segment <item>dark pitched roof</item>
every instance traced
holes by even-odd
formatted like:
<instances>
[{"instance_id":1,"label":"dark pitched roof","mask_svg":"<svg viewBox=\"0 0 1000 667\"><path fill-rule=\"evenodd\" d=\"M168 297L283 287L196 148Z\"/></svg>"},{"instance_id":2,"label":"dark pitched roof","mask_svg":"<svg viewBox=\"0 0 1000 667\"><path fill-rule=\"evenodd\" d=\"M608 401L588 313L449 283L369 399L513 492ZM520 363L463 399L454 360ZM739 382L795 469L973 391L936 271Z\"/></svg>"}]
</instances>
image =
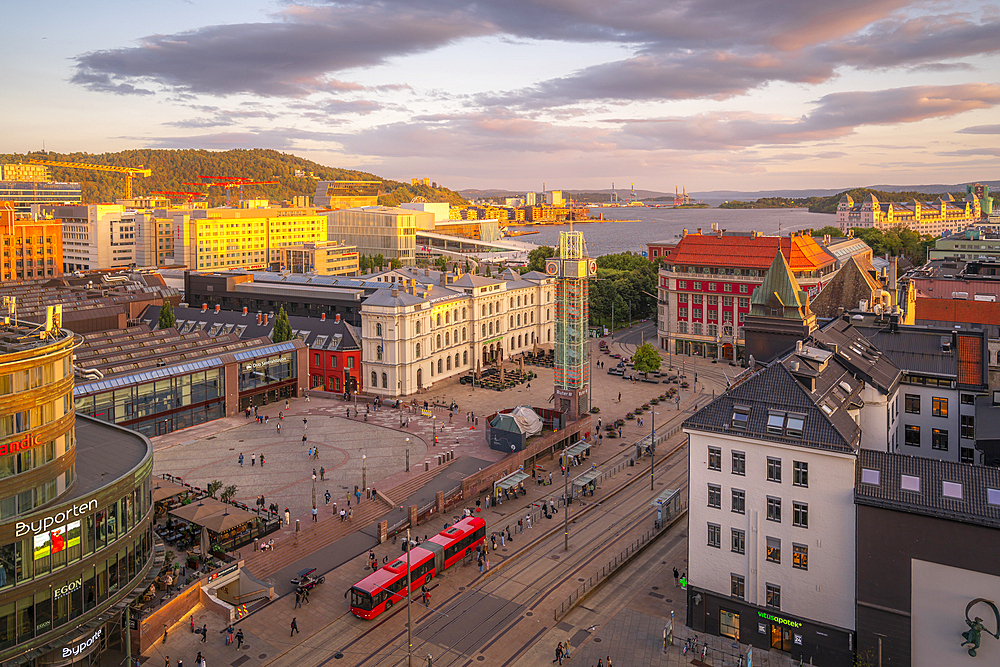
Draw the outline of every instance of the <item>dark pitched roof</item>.
<instances>
[{"instance_id":1,"label":"dark pitched roof","mask_svg":"<svg viewBox=\"0 0 1000 667\"><path fill-rule=\"evenodd\" d=\"M860 300L872 302L875 291L882 288L881 284L873 278L869 271L875 270L866 259L851 256L836 274L823 288L809 306L818 317L823 318L837 317L839 309L850 310L858 308Z\"/></svg>"},{"instance_id":2,"label":"dark pitched roof","mask_svg":"<svg viewBox=\"0 0 1000 667\"><path fill-rule=\"evenodd\" d=\"M241 341L271 336L276 316L269 315L267 323L258 324L256 313L244 314L238 311L206 309L203 313L199 308L176 307L174 311L177 329L185 333L203 331L212 337L220 337L233 332ZM335 318L322 319L318 317L288 316L289 323L294 333L311 348L338 351L360 350L359 336L352 326L342 320L338 322ZM149 306L139 319L153 327L157 327L160 306Z\"/></svg>"},{"instance_id":3,"label":"dark pitched roof","mask_svg":"<svg viewBox=\"0 0 1000 667\"><path fill-rule=\"evenodd\" d=\"M849 371L827 355L819 355L829 362L817 375L817 387L812 393L797 380L787 366L793 361L794 353L783 359L777 360L735 385L684 422L684 428L722 433L731 435L806 447L853 453L859 440L860 429L844 408L852 402L863 384L854 378ZM801 438L770 433L767 428L768 416L772 410L805 415ZM745 429L732 428L733 414L736 407L748 409L749 415Z\"/></svg>"},{"instance_id":4,"label":"dark pitched roof","mask_svg":"<svg viewBox=\"0 0 1000 667\"><path fill-rule=\"evenodd\" d=\"M888 394L898 385L902 376L901 370L849 322L838 317L814 333L812 339L825 349L835 352L840 363L849 368L867 382L875 386L884 393Z\"/></svg>"},{"instance_id":5,"label":"dark pitched roof","mask_svg":"<svg viewBox=\"0 0 1000 667\"><path fill-rule=\"evenodd\" d=\"M983 387L988 383L986 358L985 331L959 331L940 328L908 326L883 326L880 322L864 319L857 327L874 345L893 361L895 365L905 372L953 378L963 385ZM945 340L950 345L950 351L943 351ZM950 343L957 337L957 346Z\"/></svg>"},{"instance_id":6,"label":"dark pitched roof","mask_svg":"<svg viewBox=\"0 0 1000 667\"><path fill-rule=\"evenodd\" d=\"M991 527L1000 528L1000 469L913 456L864 449L859 452L855 485L855 500L856 504L880 507ZM903 489L903 475L920 480L907 480L911 490ZM945 496L946 484L953 485L949 489L955 497Z\"/></svg>"}]
</instances>

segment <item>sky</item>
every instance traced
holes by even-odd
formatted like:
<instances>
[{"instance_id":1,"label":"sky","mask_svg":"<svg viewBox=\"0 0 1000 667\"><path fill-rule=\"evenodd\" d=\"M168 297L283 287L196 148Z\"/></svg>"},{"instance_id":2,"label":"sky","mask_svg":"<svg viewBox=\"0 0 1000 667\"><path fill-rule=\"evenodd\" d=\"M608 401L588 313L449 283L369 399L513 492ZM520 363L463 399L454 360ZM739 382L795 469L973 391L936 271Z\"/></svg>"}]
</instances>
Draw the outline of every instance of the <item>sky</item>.
<instances>
[{"instance_id":1,"label":"sky","mask_svg":"<svg viewBox=\"0 0 1000 667\"><path fill-rule=\"evenodd\" d=\"M819 0L319 0L308 2L168 0L91 0L87 2L10 0L0 32L0 84L6 95L0 111L0 153L36 150L103 152L135 148L274 148L332 166L361 169L400 181L424 176L450 188L561 189L628 187L672 192L675 185L691 191L833 188L879 184L959 183L1000 178L1000 3L993 1Z\"/></svg>"}]
</instances>

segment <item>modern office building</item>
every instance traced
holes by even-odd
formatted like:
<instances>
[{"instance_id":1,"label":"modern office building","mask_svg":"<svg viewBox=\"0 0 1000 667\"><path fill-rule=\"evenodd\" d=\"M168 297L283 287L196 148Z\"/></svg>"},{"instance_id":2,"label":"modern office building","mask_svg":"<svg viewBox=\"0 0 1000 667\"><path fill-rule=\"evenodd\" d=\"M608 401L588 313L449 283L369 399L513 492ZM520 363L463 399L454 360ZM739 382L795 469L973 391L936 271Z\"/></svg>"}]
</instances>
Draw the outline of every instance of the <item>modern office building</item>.
<instances>
[{"instance_id":1,"label":"modern office building","mask_svg":"<svg viewBox=\"0 0 1000 667\"><path fill-rule=\"evenodd\" d=\"M378 206L378 198L377 194L366 195L356 194L347 188L348 184L331 181L317 181L313 202L315 206L322 209L343 209L357 207Z\"/></svg>"},{"instance_id":2,"label":"modern office building","mask_svg":"<svg viewBox=\"0 0 1000 667\"><path fill-rule=\"evenodd\" d=\"M323 314L317 317L288 316L294 337L301 339L309 348L309 388L339 392L353 383L356 389L363 389L360 336L356 329L341 319L340 314L330 317ZM273 332L275 317L273 313L252 313L245 309L241 312L222 310L220 306L209 308L207 303L203 303L201 308L174 307L175 327L180 334L202 331L213 337L233 333L242 340L270 338ZM151 306L142 314L141 321L154 329L158 326L160 306Z\"/></svg>"},{"instance_id":3,"label":"modern office building","mask_svg":"<svg viewBox=\"0 0 1000 667\"><path fill-rule=\"evenodd\" d=\"M308 385L308 348L298 339L275 344L265 337L242 341L236 333L211 333L198 329L182 334L175 328L151 331L146 324L114 332L87 335L75 352L80 377L73 391L76 411L133 429L147 436L160 435L225 416L232 416L252 405L261 405L301 395Z\"/></svg>"},{"instance_id":4,"label":"modern office building","mask_svg":"<svg viewBox=\"0 0 1000 667\"><path fill-rule=\"evenodd\" d=\"M224 208L168 210L165 216L170 217L173 236L173 263L193 270L256 269L279 268L282 248L327 240L325 216L310 208L266 208Z\"/></svg>"},{"instance_id":5,"label":"modern office building","mask_svg":"<svg viewBox=\"0 0 1000 667\"><path fill-rule=\"evenodd\" d=\"M928 260L962 260L966 262L983 262L1000 260L1000 234L988 233L976 228L971 228L960 232L938 238L935 242L935 247L928 250Z\"/></svg>"},{"instance_id":6,"label":"modern office building","mask_svg":"<svg viewBox=\"0 0 1000 667\"><path fill-rule=\"evenodd\" d=\"M353 246L343 246L333 241L307 242L300 245L281 248L281 269L300 274L311 273L319 275L355 276L359 274L359 254L357 248Z\"/></svg>"},{"instance_id":7,"label":"modern office building","mask_svg":"<svg viewBox=\"0 0 1000 667\"><path fill-rule=\"evenodd\" d=\"M40 220L36 221L26 215L16 213L13 205L9 202L0 201L0 246L3 252L2 263L0 267L0 281L20 280L38 278L50 278L61 275L63 269L62 254L62 225L53 221Z\"/></svg>"},{"instance_id":8,"label":"modern office building","mask_svg":"<svg viewBox=\"0 0 1000 667\"><path fill-rule=\"evenodd\" d=\"M68 273L78 270L114 269L133 267L136 263L135 247L138 230L134 215L128 215L125 207L119 204L91 204L85 205L38 207L38 220L51 220L63 225L62 242L63 271Z\"/></svg>"},{"instance_id":9,"label":"modern office building","mask_svg":"<svg viewBox=\"0 0 1000 667\"><path fill-rule=\"evenodd\" d=\"M72 357L74 335L60 328L57 312L47 327L13 321L0 327L0 477L4 478L0 490L0 662L4 665L97 665L105 648L122 649L123 614L130 603L151 584L158 557L153 546L151 489L152 447L144 435L74 414Z\"/></svg>"},{"instance_id":10,"label":"modern office building","mask_svg":"<svg viewBox=\"0 0 1000 667\"><path fill-rule=\"evenodd\" d=\"M980 200L970 192L962 202L958 202L949 193L932 202L913 200L906 202L880 202L875 194L870 194L860 203L856 204L850 196L845 194L838 204L836 221L843 233L853 228L868 228L887 229L904 227L921 234L940 235L947 231L961 230L980 221L981 215Z\"/></svg>"},{"instance_id":11,"label":"modern office building","mask_svg":"<svg viewBox=\"0 0 1000 667\"><path fill-rule=\"evenodd\" d=\"M82 192L80 184L76 182L59 182L49 181L47 169L39 165L8 164L0 166L2 173L0 180L0 201L9 201L19 214L30 214L34 205L79 204L82 200ZM45 171L36 171L36 166ZM39 178L39 174L44 174L44 179Z\"/></svg>"},{"instance_id":12,"label":"modern office building","mask_svg":"<svg viewBox=\"0 0 1000 667\"><path fill-rule=\"evenodd\" d=\"M407 203L402 203L399 207L404 209L423 212L429 212L434 214L434 222L438 223L449 220L450 216L450 204L446 202L409 202Z\"/></svg>"},{"instance_id":13,"label":"modern office building","mask_svg":"<svg viewBox=\"0 0 1000 667\"><path fill-rule=\"evenodd\" d=\"M360 254L369 255L381 254L388 260L396 260L403 266L415 265L416 251L416 233L418 229L433 230L435 213L382 206L369 206L327 212L327 239L346 245L356 246Z\"/></svg>"}]
</instances>

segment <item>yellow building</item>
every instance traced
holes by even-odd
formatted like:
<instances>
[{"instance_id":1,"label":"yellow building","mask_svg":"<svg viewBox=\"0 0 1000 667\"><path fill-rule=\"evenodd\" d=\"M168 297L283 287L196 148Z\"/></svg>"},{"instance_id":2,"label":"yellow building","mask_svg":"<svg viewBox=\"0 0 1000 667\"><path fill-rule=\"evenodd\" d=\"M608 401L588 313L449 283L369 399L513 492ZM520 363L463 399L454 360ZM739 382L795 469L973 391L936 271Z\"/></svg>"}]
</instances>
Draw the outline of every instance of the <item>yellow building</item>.
<instances>
[{"instance_id":1,"label":"yellow building","mask_svg":"<svg viewBox=\"0 0 1000 667\"><path fill-rule=\"evenodd\" d=\"M0 180L9 181L34 182L42 182L50 180L48 168L44 165L26 164L5 164L0 166Z\"/></svg>"},{"instance_id":2,"label":"yellow building","mask_svg":"<svg viewBox=\"0 0 1000 667\"><path fill-rule=\"evenodd\" d=\"M938 236L947 231L960 231L978 222L981 216L980 201L971 194L962 202L957 201L949 193L932 202L922 202L915 200L904 202L881 202L874 194L870 194L860 203L856 204L850 196L846 194L838 202L837 221L840 229L845 232L852 228L870 228L887 229L904 227L919 233Z\"/></svg>"},{"instance_id":3,"label":"yellow building","mask_svg":"<svg viewBox=\"0 0 1000 667\"><path fill-rule=\"evenodd\" d=\"M175 263L193 270L216 270L232 268L263 269L279 266L282 260L281 252L283 248L301 245L308 242L326 241L327 218L312 208L214 208L205 210L185 210L169 211L173 233L173 251Z\"/></svg>"},{"instance_id":4,"label":"yellow building","mask_svg":"<svg viewBox=\"0 0 1000 667\"><path fill-rule=\"evenodd\" d=\"M319 242L310 242L295 246L281 248L281 269L296 273L313 273L320 275L354 276L359 274L359 254L356 246L342 246L332 241L323 241Z\"/></svg>"}]
</instances>

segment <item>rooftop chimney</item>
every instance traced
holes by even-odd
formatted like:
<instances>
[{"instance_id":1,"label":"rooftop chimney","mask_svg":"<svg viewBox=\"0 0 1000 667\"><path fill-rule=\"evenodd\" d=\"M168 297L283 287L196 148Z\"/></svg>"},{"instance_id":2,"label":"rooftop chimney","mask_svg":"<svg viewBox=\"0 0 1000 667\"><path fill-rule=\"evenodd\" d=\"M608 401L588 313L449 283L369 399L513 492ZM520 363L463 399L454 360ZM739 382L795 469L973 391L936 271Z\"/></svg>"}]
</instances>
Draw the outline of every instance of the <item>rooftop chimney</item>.
<instances>
[{"instance_id":1,"label":"rooftop chimney","mask_svg":"<svg viewBox=\"0 0 1000 667\"><path fill-rule=\"evenodd\" d=\"M325 321L326 319L326 313L324 312L325 313L321 313L321 321Z\"/></svg>"},{"instance_id":2,"label":"rooftop chimney","mask_svg":"<svg viewBox=\"0 0 1000 667\"><path fill-rule=\"evenodd\" d=\"M391 290L391 296L394 298L399 296L399 292L398 289L394 288L392 289Z\"/></svg>"},{"instance_id":3,"label":"rooftop chimney","mask_svg":"<svg viewBox=\"0 0 1000 667\"><path fill-rule=\"evenodd\" d=\"M334 322L336 323L340 323L341 319L341 315L338 313L337 312L334 316Z\"/></svg>"},{"instance_id":4,"label":"rooftop chimney","mask_svg":"<svg viewBox=\"0 0 1000 667\"><path fill-rule=\"evenodd\" d=\"M445 271L441 271L439 281L440 286L445 286L448 282L448 277L446 272Z\"/></svg>"},{"instance_id":5,"label":"rooftop chimney","mask_svg":"<svg viewBox=\"0 0 1000 667\"><path fill-rule=\"evenodd\" d=\"M263 320L262 324L265 326L267 326L268 322L268 315L264 314L266 315L263 315Z\"/></svg>"},{"instance_id":6,"label":"rooftop chimney","mask_svg":"<svg viewBox=\"0 0 1000 667\"><path fill-rule=\"evenodd\" d=\"M248 307L243 307L242 312L242 316L246 316L248 313Z\"/></svg>"}]
</instances>

